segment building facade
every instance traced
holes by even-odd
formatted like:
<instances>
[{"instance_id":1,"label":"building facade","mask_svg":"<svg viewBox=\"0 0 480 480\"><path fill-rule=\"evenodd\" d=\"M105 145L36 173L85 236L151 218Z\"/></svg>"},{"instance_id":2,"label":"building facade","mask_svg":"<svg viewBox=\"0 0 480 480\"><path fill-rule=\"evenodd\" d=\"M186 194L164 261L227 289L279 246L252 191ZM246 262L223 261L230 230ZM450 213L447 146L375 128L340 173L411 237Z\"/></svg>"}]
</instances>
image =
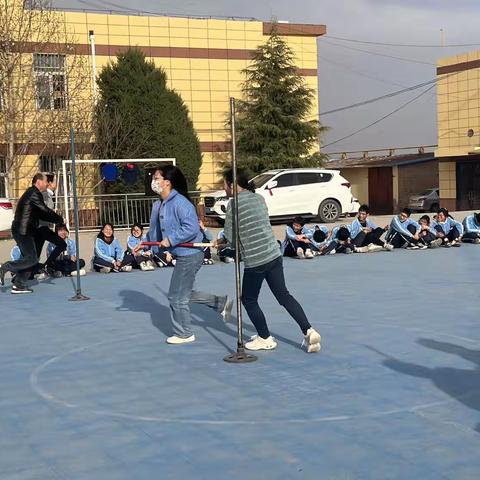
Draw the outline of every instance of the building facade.
<instances>
[{"instance_id":1,"label":"building facade","mask_svg":"<svg viewBox=\"0 0 480 480\"><path fill-rule=\"evenodd\" d=\"M439 184L441 201L442 205L452 210L468 210L480 208L480 50L470 53L444 58L438 61L437 66L438 87L437 108L438 132L438 147L434 155L439 158Z\"/></svg>"},{"instance_id":2,"label":"building facade","mask_svg":"<svg viewBox=\"0 0 480 480\"><path fill-rule=\"evenodd\" d=\"M41 118L61 116L76 102L78 113L82 110L79 105L87 106L79 116L90 114L96 92L93 78L110 62L115 61L117 54L131 47L140 48L149 60L165 70L168 78L168 86L176 90L184 100L200 140L203 159L197 189L213 189L217 183L220 162L230 155L229 133L226 127L230 97L240 98L244 75L242 71L248 64L252 51L265 41L272 28L272 23L246 19L190 18L116 14L81 11L56 11L55 15L69 40L69 48L50 42L41 45L32 41L22 53L30 58L31 69L24 69L23 74L33 76L32 88L35 98L27 108L43 111ZM68 151L68 139L60 134L54 139L36 138L35 132L20 141L16 134L15 149L22 149L21 159L10 176L18 178L11 183L10 196L15 197L25 188L32 173L37 170L56 170ZM316 96L312 116L318 115L317 45L316 38L326 33L326 27L322 25L279 23L277 28L294 52L299 72L303 75L308 86L314 90ZM9 149L8 134L0 140L0 155L5 156ZM74 76L79 86L74 95L71 83ZM39 121L35 121L29 128L34 131ZM76 67L72 67L72 58L75 58ZM3 175L6 167L2 161ZM81 132L88 138L88 132Z\"/></svg>"}]
</instances>

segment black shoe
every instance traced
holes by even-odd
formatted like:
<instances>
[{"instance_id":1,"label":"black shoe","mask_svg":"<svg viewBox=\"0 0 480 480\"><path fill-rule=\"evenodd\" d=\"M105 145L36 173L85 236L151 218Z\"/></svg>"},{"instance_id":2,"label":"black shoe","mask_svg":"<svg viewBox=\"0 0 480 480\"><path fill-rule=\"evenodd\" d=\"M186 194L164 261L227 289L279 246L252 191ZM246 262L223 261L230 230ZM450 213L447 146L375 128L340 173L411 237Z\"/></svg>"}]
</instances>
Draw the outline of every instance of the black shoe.
<instances>
[{"instance_id":1,"label":"black shoe","mask_svg":"<svg viewBox=\"0 0 480 480\"><path fill-rule=\"evenodd\" d=\"M14 294L26 294L33 293L33 290L25 286L22 286L12 285L11 289L11 293Z\"/></svg>"},{"instance_id":2,"label":"black shoe","mask_svg":"<svg viewBox=\"0 0 480 480\"><path fill-rule=\"evenodd\" d=\"M4 279L6 272L6 271L3 266L4 265L0 265L0 285L3 286L4 286Z\"/></svg>"}]
</instances>

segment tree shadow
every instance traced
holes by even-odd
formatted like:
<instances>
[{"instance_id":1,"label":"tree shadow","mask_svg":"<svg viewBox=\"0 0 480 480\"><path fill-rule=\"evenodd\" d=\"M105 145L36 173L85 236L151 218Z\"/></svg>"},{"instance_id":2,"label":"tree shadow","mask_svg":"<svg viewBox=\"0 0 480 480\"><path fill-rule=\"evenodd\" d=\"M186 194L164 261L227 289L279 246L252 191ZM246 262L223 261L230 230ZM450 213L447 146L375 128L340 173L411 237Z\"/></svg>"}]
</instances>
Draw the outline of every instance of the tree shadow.
<instances>
[{"instance_id":1,"label":"tree shadow","mask_svg":"<svg viewBox=\"0 0 480 480\"><path fill-rule=\"evenodd\" d=\"M405 362L383 353L372 347L366 347L385 357L382 364L390 369L403 374L430 380L437 388L464 405L471 409L480 411L480 351L470 349L454 344L446 342L442 342L431 339L420 338L416 342L425 347L446 353L456 355L474 364L476 368L470 369L464 369L449 367L434 367L432 368L409 362ZM480 433L480 423L474 429Z\"/></svg>"}]
</instances>

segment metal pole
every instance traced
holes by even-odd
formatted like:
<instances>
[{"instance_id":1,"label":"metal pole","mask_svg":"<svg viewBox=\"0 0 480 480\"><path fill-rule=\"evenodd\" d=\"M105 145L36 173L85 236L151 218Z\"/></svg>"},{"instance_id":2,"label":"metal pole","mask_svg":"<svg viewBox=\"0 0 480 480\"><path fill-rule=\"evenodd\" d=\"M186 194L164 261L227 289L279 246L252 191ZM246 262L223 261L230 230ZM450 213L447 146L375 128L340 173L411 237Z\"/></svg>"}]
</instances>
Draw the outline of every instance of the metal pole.
<instances>
[{"instance_id":1,"label":"metal pole","mask_svg":"<svg viewBox=\"0 0 480 480\"><path fill-rule=\"evenodd\" d=\"M77 193L76 174L75 149L74 132L72 127L70 130L70 152L72 164L72 180L74 212L75 233L76 251L75 253L76 257L76 294L68 300L73 301L89 300L89 297L82 294L81 288L80 273L79 242L79 226L78 203Z\"/></svg>"},{"instance_id":2,"label":"metal pole","mask_svg":"<svg viewBox=\"0 0 480 480\"><path fill-rule=\"evenodd\" d=\"M251 354L245 352L243 337L242 307L241 302L241 289L240 266L240 247L239 230L238 199L237 176L236 144L235 137L235 100L232 96L230 99L230 114L231 132L232 154L233 186L233 227L235 250L235 272L236 294L237 328L237 351L223 358L225 361L231 363L246 363L256 361L257 357Z\"/></svg>"},{"instance_id":3,"label":"metal pole","mask_svg":"<svg viewBox=\"0 0 480 480\"><path fill-rule=\"evenodd\" d=\"M94 30L90 30L89 33L89 38L91 47L92 67L92 81L93 99L96 106L98 100L97 95L97 91L96 76L97 72L96 63L95 40Z\"/></svg>"},{"instance_id":4,"label":"metal pole","mask_svg":"<svg viewBox=\"0 0 480 480\"><path fill-rule=\"evenodd\" d=\"M64 160L63 159L62 164L63 183L64 193L64 207L65 213L64 217L66 225L68 230L70 229L69 212L68 191L68 185L67 174L66 161Z\"/></svg>"}]
</instances>

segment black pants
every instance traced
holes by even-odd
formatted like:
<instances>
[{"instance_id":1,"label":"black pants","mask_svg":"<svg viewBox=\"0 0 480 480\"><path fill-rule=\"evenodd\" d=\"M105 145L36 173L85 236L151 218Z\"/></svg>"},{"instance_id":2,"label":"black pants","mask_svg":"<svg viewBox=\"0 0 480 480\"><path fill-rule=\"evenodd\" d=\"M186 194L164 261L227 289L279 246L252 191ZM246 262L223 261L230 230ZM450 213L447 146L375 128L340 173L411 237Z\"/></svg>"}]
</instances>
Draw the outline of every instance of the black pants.
<instances>
[{"instance_id":1,"label":"black pants","mask_svg":"<svg viewBox=\"0 0 480 480\"><path fill-rule=\"evenodd\" d=\"M285 282L282 256L278 258L266 264L257 267L249 268L245 268L243 277L242 288L242 302L250 318L256 329L259 336L263 338L268 338L270 334L265 317L258 303L258 298L264 279L269 287L279 304L283 306L297 323L304 335L311 326L301 306L298 302L289 292L286 286Z\"/></svg>"},{"instance_id":2,"label":"black pants","mask_svg":"<svg viewBox=\"0 0 480 480\"><path fill-rule=\"evenodd\" d=\"M220 259L220 260L225 261L225 258L229 257L231 258L235 258L235 249L234 249L230 247L225 247L218 250L218 255Z\"/></svg>"},{"instance_id":3,"label":"black pants","mask_svg":"<svg viewBox=\"0 0 480 480\"><path fill-rule=\"evenodd\" d=\"M51 266L53 270L62 272L63 275L66 276L70 275L73 272L77 270L77 262L73 261L69 258L59 259L55 260ZM83 259L79 259L79 268L81 269L85 267L85 262Z\"/></svg>"},{"instance_id":4,"label":"black pants","mask_svg":"<svg viewBox=\"0 0 480 480\"><path fill-rule=\"evenodd\" d=\"M432 242L433 241L437 239L437 238L434 234L427 230L425 234L422 234L422 232L420 232L420 238L418 243L427 245L428 247Z\"/></svg>"},{"instance_id":5,"label":"black pants","mask_svg":"<svg viewBox=\"0 0 480 480\"><path fill-rule=\"evenodd\" d=\"M47 226L42 226L37 229L35 233L35 244L36 246L37 258L40 258L45 241L46 241L55 245L55 248L52 252L48 257L45 263L46 267L52 267L54 262L60 254L66 250L67 246L66 242Z\"/></svg>"},{"instance_id":6,"label":"black pants","mask_svg":"<svg viewBox=\"0 0 480 480\"><path fill-rule=\"evenodd\" d=\"M455 241L453 240L458 240L460 236L460 234L456 226L454 226L448 233L444 238L445 238L450 242ZM434 229L440 233L444 233L443 229L438 225L436 225Z\"/></svg>"},{"instance_id":7,"label":"black pants","mask_svg":"<svg viewBox=\"0 0 480 480\"><path fill-rule=\"evenodd\" d=\"M153 261L153 256L147 256L143 254L138 254L136 255L130 252L126 254L126 256L128 255L132 257L132 264L131 262L132 267L136 269L140 269L140 264L143 262L149 261L149 260Z\"/></svg>"},{"instance_id":8,"label":"black pants","mask_svg":"<svg viewBox=\"0 0 480 480\"><path fill-rule=\"evenodd\" d=\"M410 244L415 244L419 241L413 239L413 235L416 233L416 229L414 225L409 225L405 228L411 233L411 237L401 233L394 230L389 236L388 240L391 245L395 248L404 248Z\"/></svg>"},{"instance_id":9,"label":"black pants","mask_svg":"<svg viewBox=\"0 0 480 480\"><path fill-rule=\"evenodd\" d=\"M297 249L300 248L305 252L305 250L312 247L310 244L293 239L288 239L286 243L286 246L284 252L284 256L291 257L297 257Z\"/></svg>"},{"instance_id":10,"label":"black pants","mask_svg":"<svg viewBox=\"0 0 480 480\"><path fill-rule=\"evenodd\" d=\"M462 236L462 241L469 243L476 239L480 238L480 233L470 232L466 233Z\"/></svg>"},{"instance_id":11,"label":"black pants","mask_svg":"<svg viewBox=\"0 0 480 480\"><path fill-rule=\"evenodd\" d=\"M372 243L376 245L384 246L384 242L380 239L384 232L385 231L381 227L377 227L377 228L367 233L361 231L356 237L352 239L352 243L357 247L367 246Z\"/></svg>"},{"instance_id":12,"label":"black pants","mask_svg":"<svg viewBox=\"0 0 480 480\"><path fill-rule=\"evenodd\" d=\"M207 247L203 249L204 257L205 260L210 260L212 258L211 251L210 247Z\"/></svg>"},{"instance_id":13,"label":"black pants","mask_svg":"<svg viewBox=\"0 0 480 480\"><path fill-rule=\"evenodd\" d=\"M342 243L338 240L334 240L328 244L322 251L323 256L324 255L328 254L333 250L335 250L337 254L338 253L346 253L347 248L353 251L354 251L355 246L351 241L349 242Z\"/></svg>"},{"instance_id":14,"label":"black pants","mask_svg":"<svg viewBox=\"0 0 480 480\"><path fill-rule=\"evenodd\" d=\"M101 258L97 256L96 255L93 259L93 266L95 271L99 272L101 268L106 267L113 269L114 268L112 263ZM121 268L127 265L132 265L134 261L134 258L132 254L126 253L119 268Z\"/></svg>"},{"instance_id":15,"label":"black pants","mask_svg":"<svg viewBox=\"0 0 480 480\"><path fill-rule=\"evenodd\" d=\"M17 286L24 286L27 280L29 279L31 272L37 269L38 259L34 235L23 235L12 232L12 235L18 246L22 254L22 258L16 261L10 261L3 264L3 268L7 271L9 271L15 276L15 280L12 282Z\"/></svg>"}]
</instances>

